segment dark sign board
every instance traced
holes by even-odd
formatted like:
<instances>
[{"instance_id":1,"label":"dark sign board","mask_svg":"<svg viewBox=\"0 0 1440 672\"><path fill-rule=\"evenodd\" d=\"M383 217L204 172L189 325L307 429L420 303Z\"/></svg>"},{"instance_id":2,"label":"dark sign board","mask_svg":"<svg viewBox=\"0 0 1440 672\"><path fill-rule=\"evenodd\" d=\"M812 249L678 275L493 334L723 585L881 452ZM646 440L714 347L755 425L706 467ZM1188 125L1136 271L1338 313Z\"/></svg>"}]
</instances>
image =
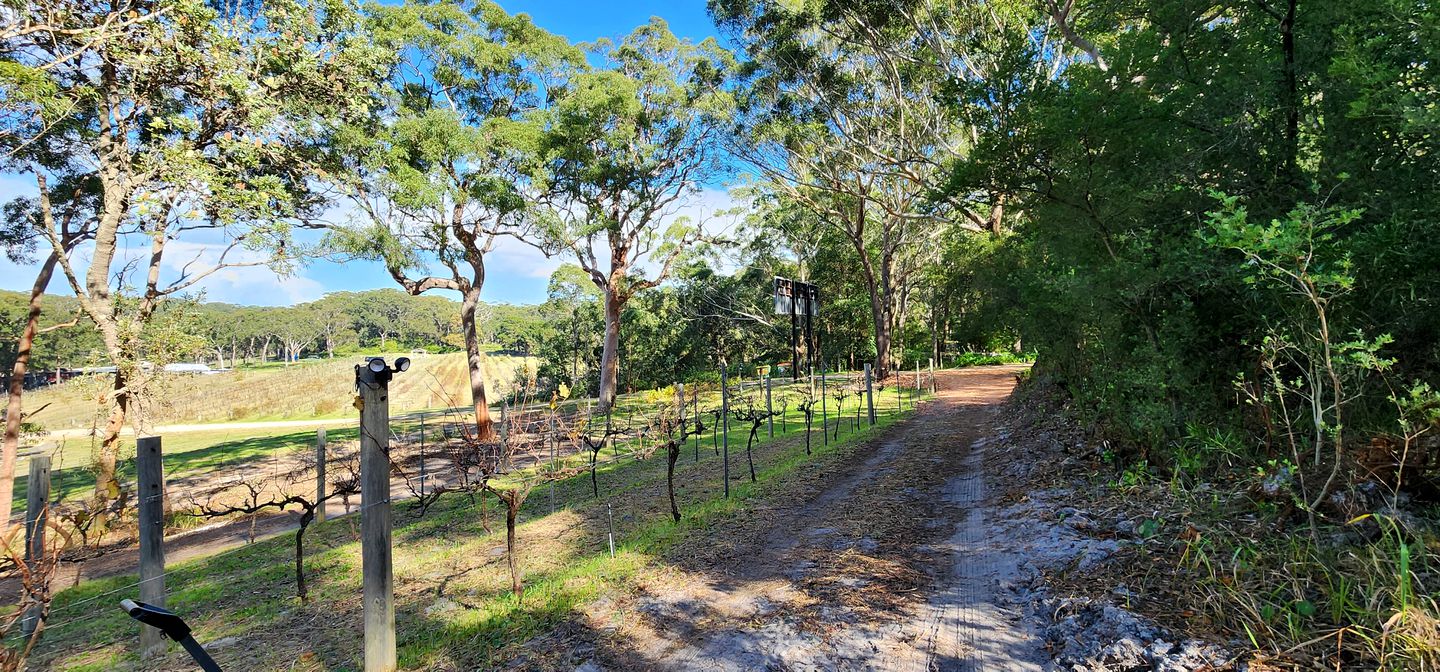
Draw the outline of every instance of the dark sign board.
<instances>
[{"instance_id":1,"label":"dark sign board","mask_svg":"<svg viewBox=\"0 0 1440 672\"><path fill-rule=\"evenodd\" d=\"M774 305L775 314L792 314L818 316L819 300L818 286L812 284L783 278L777 277L773 279L775 284Z\"/></svg>"}]
</instances>

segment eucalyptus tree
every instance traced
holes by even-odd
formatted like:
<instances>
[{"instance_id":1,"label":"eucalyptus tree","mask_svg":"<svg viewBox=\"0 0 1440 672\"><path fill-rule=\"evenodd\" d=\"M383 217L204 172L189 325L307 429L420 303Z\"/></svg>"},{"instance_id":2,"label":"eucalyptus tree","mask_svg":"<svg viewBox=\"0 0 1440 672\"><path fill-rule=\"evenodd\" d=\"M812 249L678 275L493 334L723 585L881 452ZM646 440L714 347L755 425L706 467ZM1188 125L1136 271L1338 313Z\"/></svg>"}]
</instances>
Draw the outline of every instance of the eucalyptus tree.
<instances>
[{"instance_id":1,"label":"eucalyptus tree","mask_svg":"<svg viewBox=\"0 0 1440 672\"><path fill-rule=\"evenodd\" d=\"M334 147L342 168L335 175L357 208L355 222L331 236L346 251L380 260L397 283L413 296L437 290L457 292L479 440L494 439L483 370L481 293L486 279L485 257L504 236L518 235L530 219L529 173L536 160L540 122L535 117L549 102L564 70L583 64L583 54L561 38L539 29L525 15L511 15L489 0L466 2L409 2L399 7L374 6L371 19L377 39L401 56L382 95L374 123L339 129Z\"/></svg>"},{"instance_id":2,"label":"eucalyptus tree","mask_svg":"<svg viewBox=\"0 0 1440 672\"><path fill-rule=\"evenodd\" d=\"M618 42L602 41L592 46L592 57L599 65L578 67L551 111L541 141L544 163L536 178L547 210L536 241L544 250L571 255L603 295L604 334L598 399L602 411L612 406L618 387L621 314L634 295L663 283L686 249L703 237L703 222L675 216L691 196L726 171L721 142L733 113L733 94L723 86L732 58L713 38L697 43L675 37L664 22L656 17Z\"/></svg>"},{"instance_id":3,"label":"eucalyptus tree","mask_svg":"<svg viewBox=\"0 0 1440 672\"><path fill-rule=\"evenodd\" d=\"M550 362L563 371L566 367L562 365L568 360L569 387L578 390L582 389L580 372L582 346L592 345L588 328L582 336L582 325L600 324L597 313L599 295L588 275L576 265L567 263L562 265L551 274L547 291L548 299L541 310L555 326L552 332L552 341L546 349L558 357L550 357ZM590 361L587 356L586 363L590 369ZM593 348L584 348L593 352Z\"/></svg>"},{"instance_id":4,"label":"eucalyptus tree","mask_svg":"<svg viewBox=\"0 0 1440 672\"><path fill-rule=\"evenodd\" d=\"M93 223L94 201L93 178L86 172L68 174L52 191L45 170L35 172L38 190L46 193L44 198L18 198L5 205L6 222L0 225L0 246L5 247L8 258L15 263L26 261L37 248L37 231L41 229L58 230L62 245L67 251L90 238ZM0 450L0 521L8 521L11 512L15 468L23 419L23 397L27 373L36 338L44 332L75 325L74 320L41 328L42 302L60 257L54 250L46 250L30 292L24 323L15 341L15 350L9 375L3 446Z\"/></svg>"},{"instance_id":5,"label":"eucalyptus tree","mask_svg":"<svg viewBox=\"0 0 1440 672\"><path fill-rule=\"evenodd\" d=\"M266 264L284 271L300 252L291 235L294 224L318 213L320 202L313 190L316 172L306 156L315 119L342 117L367 100L365 89L387 55L360 34L360 15L346 3L281 0L225 14L202 0L170 0L161 4L65 2L21 3L6 12L23 29L0 31L7 96L0 105L6 139L25 138L9 147L9 161L36 165L38 173L63 162L93 169L98 193L87 266L72 252L60 227L41 230L82 310L100 333L106 355L116 369L110 390L100 402L109 409L96 454L96 498L109 499L118 492L115 470L121 428L144 401L149 376L139 362L163 354L146 342L146 332L169 298L199 289L199 283L225 267ZM43 209L49 192L36 193Z\"/></svg>"},{"instance_id":6,"label":"eucalyptus tree","mask_svg":"<svg viewBox=\"0 0 1440 672\"><path fill-rule=\"evenodd\" d=\"M952 222L977 231L987 230L986 214L962 200L932 198L945 179L945 163L966 149L967 137L958 119L940 102L938 92L944 83L923 60L892 58L894 53L926 50L913 29L895 19L884 7L838 2L798 5L781 2L733 2L717 0L710 5L717 21L744 46L747 62L735 153L757 170L761 189L774 191L782 201L811 211L825 227L843 236L852 250L868 294L879 376L887 375L893 337L906 311L911 280L933 256L938 233Z\"/></svg>"}]
</instances>

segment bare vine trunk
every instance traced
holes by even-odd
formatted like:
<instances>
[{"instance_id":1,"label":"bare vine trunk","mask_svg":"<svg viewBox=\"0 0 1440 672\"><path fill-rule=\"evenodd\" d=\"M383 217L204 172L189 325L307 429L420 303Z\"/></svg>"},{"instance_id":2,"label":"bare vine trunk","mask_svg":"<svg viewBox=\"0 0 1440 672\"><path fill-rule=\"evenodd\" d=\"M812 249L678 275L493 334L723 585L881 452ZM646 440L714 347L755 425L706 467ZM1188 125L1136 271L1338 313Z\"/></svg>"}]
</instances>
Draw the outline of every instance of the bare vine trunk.
<instances>
[{"instance_id":1,"label":"bare vine trunk","mask_svg":"<svg viewBox=\"0 0 1440 672\"><path fill-rule=\"evenodd\" d=\"M523 585L521 579L516 552L516 526L519 512L526 498L525 494L518 490L500 490L490 489L506 506L506 538L507 560L512 582L512 591L518 602L523 596Z\"/></svg>"},{"instance_id":2,"label":"bare vine trunk","mask_svg":"<svg viewBox=\"0 0 1440 672\"><path fill-rule=\"evenodd\" d=\"M301 515L295 538L295 570L297 585L297 596L301 602L306 602L308 598L308 592L305 578L303 562L303 540L308 526L314 519L315 508L306 508Z\"/></svg>"}]
</instances>

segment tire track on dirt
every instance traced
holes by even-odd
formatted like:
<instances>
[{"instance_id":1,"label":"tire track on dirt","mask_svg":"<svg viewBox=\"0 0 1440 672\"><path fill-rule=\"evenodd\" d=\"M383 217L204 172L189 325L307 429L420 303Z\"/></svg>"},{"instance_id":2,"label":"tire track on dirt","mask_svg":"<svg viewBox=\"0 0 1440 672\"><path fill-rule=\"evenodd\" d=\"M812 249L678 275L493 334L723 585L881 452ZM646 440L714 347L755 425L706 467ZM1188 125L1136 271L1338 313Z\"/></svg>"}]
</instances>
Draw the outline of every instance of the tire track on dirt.
<instances>
[{"instance_id":1,"label":"tire track on dirt","mask_svg":"<svg viewBox=\"0 0 1440 672\"><path fill-rule=\"evenodd\" d=\"M1020 573L1021 553L990 523L993 512L988 504L985 469L986 447L996 439L988 436L973 443L965 460L966 472L948 481L945 492L946 501L965 511L953 534L942 546L952 560L950 582L943 581L920 611L932 627L926 642L926 670L969 672L986 670L1000 672L1038 672L1048 661L1041 637L1020 623L1022 615L1002 607L995 591L1002 582Z\"/></svg>"},{"instance_id":2,"label":"tire track on dirt","mask_svg":"<svg viewBox=\"0 0 1440 672\"><path fill-rule=\"evenodd\" d=\"M989 367L941 374L939 394L916 415L871 442L872 452L861 451L817 493L774 512L773 524L719 570L675 572L608 613L591 612L591 622L609 622L596 645L597 656L581 669L718 670L992 670L1031 672L1048 659L1042 642L997 603L995 587L1019 569L1020 552L993 539L985 478L989 422L1014 385L1015 367Z\"/></svg>"}]
</instances>

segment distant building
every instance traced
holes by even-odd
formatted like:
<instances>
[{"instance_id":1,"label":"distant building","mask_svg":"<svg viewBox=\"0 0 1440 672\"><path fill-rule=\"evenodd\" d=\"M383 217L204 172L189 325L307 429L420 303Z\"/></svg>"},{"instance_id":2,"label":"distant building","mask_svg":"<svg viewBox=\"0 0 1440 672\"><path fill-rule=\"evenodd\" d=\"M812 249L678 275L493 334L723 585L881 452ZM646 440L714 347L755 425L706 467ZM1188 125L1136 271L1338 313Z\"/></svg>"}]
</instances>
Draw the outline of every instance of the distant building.
<instances>
[{"instance_id":1,"label":"distant building","mask_svg":"<svg viewBox=\"0 0 1440 672\"><path fill-rule=\"evenodd\" d=\"M167 373L185 373L199 375L210 375L218 372L212 368L207 364L201 363L171 363L163 366L162 370Z\"/></svg>"}]
</instances>

